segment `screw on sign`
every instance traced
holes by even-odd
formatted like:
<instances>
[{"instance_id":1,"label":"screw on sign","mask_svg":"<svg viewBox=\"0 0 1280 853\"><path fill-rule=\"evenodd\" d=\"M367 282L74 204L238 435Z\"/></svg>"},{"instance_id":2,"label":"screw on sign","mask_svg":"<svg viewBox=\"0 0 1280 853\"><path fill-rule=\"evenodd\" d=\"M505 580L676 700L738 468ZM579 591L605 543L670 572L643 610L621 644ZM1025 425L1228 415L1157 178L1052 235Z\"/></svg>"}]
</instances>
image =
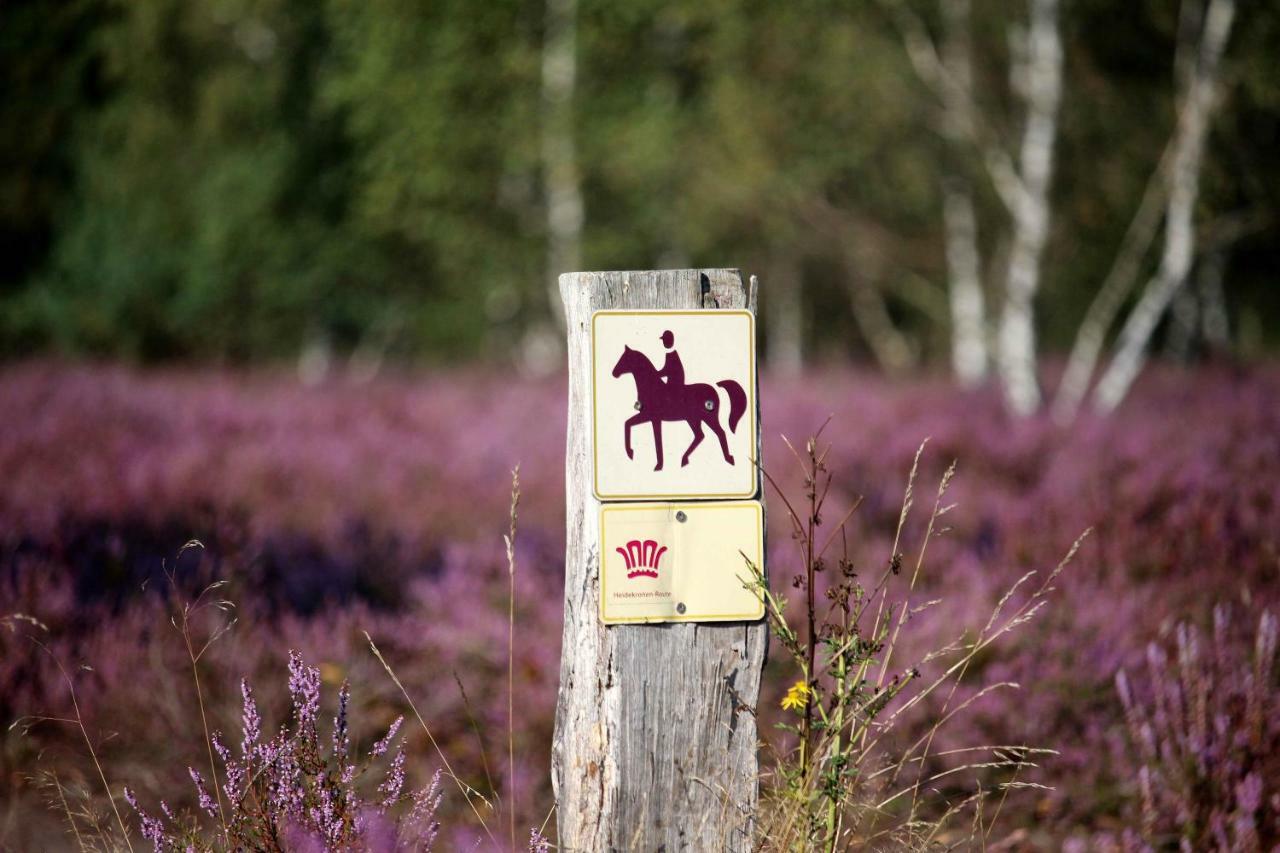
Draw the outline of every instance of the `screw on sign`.
<instances>
[{"instance_id":1,"label":"screw on sign","mask_svg":"<svg viewBox=\"0 0 1280 853\"><path fill-rule=\"evenodd\" d=\"M746 560L764 569L764 518L759 489L755 340L755 280L748 286L735 269L566 274L560 278L568 334L569 406L566 469L567 522L564 637L552 767L560 850L751 850L758 791L757 726L751 709L757 701L766 640L762 601L745 583ZM682 450L679 466L664 452L674 445Z\"/></svg>"}]
</instances>

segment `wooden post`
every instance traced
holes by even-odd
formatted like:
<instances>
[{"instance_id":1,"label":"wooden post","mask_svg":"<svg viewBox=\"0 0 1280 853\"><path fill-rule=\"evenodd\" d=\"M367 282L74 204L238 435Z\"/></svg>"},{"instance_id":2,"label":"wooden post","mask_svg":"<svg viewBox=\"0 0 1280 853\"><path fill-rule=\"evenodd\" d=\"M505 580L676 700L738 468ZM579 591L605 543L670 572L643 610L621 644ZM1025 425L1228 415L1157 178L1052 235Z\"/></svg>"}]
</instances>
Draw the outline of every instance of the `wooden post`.
<instances>
[{"instance_id":1,"label":"wooden post","mask_svg":"<svg viewBox=\"0 0 1280 853\"><path fill-rule=\"evenodd\" d=\"M552 766L561 850L748 850L751 846L758 787L757 728L754 713L768 641L764 622L695 623L604 626L600 619L600 504L593 494L591 313L603 309L756 309L755 281L749 287L736 269L568 273L559 278L568 331L569 401L566 458L567 527L563 645Z\"/></svg>"}]
</instances>

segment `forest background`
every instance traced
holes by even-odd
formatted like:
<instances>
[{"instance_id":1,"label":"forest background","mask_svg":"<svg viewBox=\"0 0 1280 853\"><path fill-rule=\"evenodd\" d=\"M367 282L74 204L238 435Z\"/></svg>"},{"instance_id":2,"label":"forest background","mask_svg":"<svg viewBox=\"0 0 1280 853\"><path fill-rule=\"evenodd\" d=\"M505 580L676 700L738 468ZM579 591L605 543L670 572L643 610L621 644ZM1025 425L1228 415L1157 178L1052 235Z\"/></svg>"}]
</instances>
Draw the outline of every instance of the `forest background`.
<instances>
[{"instance_id":1,"label":"forest background","mask_svg":"<svg viewBox=\"0 0 1280 853\"><path fill-rule=\"evenodd\" d=\"M1024 84L1037 59L1026 7L1006 2L755 3L558 0L484 2L215 2L77 0L7 4L0 41L0 348L10 356L38 352L231 364L292 359L307 351L416 362L481 358L545 368L558 365L552 276L569 269L737 266L762 276L764 351L785 368L813 359L866 359L892 371L948 362L955 323L947 282L964 277L963 254L948 261L947 201L960 186L972 212L977 278L996 326L1018 234L999 162L1018 175L1033 110ZM1059 62L1034 311L1039 353L1066 354L1109 272L1172 143L1201 40L1203 3L1075 1L1052 13ZM1275 347L1280 298L1274 285L1280 130L1280 9L1269 3L1240 7L1218 67L1194 206L1195 276L1226 282L1204 287L1207 316L1224 314L1231 348L1250 356ZM1160 265L1159 233L1130 274L1139 279ZM1172 313L1195 326L1193 298Z\"/></svg>"}]
</instances>

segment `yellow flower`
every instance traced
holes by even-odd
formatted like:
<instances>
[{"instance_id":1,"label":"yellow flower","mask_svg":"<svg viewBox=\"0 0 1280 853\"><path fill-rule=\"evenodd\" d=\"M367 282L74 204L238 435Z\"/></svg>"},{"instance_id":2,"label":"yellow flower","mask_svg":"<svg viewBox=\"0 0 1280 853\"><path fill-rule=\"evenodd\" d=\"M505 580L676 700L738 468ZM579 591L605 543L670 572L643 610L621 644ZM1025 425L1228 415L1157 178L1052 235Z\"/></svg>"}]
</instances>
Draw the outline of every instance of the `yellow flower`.
<instances>
[{"instance_id":1,"label":"yellow flower","mask_svg":"<svg viewBox=\"0 0 1280 853\"><path fill-rule=\"evenodd\" d=\"M788 690L786 695L781 702L781 708L788 710L800 710L805 706L810 692L810 688L805 681L801 680L792 685Z\"/></svg>"}]
</instances>

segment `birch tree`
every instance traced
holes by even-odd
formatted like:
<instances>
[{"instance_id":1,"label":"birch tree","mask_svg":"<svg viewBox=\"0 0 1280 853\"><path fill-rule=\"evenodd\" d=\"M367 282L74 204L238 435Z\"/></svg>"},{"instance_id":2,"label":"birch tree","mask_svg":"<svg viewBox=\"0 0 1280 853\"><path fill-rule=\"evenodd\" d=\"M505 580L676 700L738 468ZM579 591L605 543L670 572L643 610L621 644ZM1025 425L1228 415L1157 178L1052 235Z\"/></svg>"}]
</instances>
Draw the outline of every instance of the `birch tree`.
<instances>
[{"instance_id":1,"label":"birch tree","mask_svg":"<svg viewBox=\"0 0 1280 853\"><path fill-rule=\"evenodd\" d=\"M581 269L581 245L584 214L580 174L574 138L574 102L577 72L577 0L546 0L544 37L541 67L541 155L543 170L547 243L546 270L546 293L551 310L559 325L564 326L558 281L559 274Z\"/></svg>"},{"instance_id":2,"label":"birch tree","mask_svg":"<svg viewBox=\"0 0 1280 853\"><path fill-rule=\"evenodd\" d=\"M1042 255L1050 224L1050 191L1062 81L1062 53L1057 0L1028 0L1029 20L1025 31L1012 33L1011 87L1026 107L1017 163L982 122L975 104L968 33L971 13L968 0L942 0L944 46L940 52L922 23L898 3L891 7L900 26L909 57L918 75L937 92L943 107L942 133L953 147L975 151L1011 221L1008 252L996 339L996 361L1007 406L1017 414L1030 414L1038 408L1041 396L1037 379L1034 301L1040 284ZM976 218L971 194L958 174L944 181L944 213L953 340L952 362L962 382L979 379L988 353Z\"/></svg>"},{"instance_id":3,"label":"birch tree","mask_svg":"<svg viewBox=\"0 0 1280 853\"><path fill-rule=\"evenodd\" d=\"M1175 122L1175 130L1146 188L1113 262L1077 331L1053 405L1054 418L1063 424L1073 419L1088 392L1105 344L1107 335L1138 282L1139 269L1164 219L1167 224L1175 158L1185 170L1191 145L1189 134L1197 131L1198 122L1183 121L1182 116L1191 105L1190 94L1200 70L1208 70L1200 59L1208 45L1205 39L1209 34L1201 18L1203 11L1201 4L1188 0L1182 6L1179 24L1178 50L1174 61L1179 119Z\"/></svg>"},{"instance_id":4,"label":"birch tree","mask_svg":"<svg viewBox=\"0 0 1280 853\"><path fill-rule=\"evenodd\" d=\"M977 220L970 181L963 168L953 168L953 173L944 177L942 184L950 322L952 368L961 385L973 386L984 380L989 369L985 300L982 283ZM972 54L971 39L971 0L942 0L943 36L941 59L949 84L941 87L943 106L942 130L954 160L959 161L973 132Z\"/></svg>"},{"instance_id":5,"label":"birch tree","mask_svg":"<svg viewBox=\"0 0 1280 853\"><path fill-rule=\"evenodd\" d=\"M1165 202L1166 184L1164 177L1170 159L1167 152L1146 188L1113 262L1079 327L1054 399L1053 416L1061 423L1069 422L1075 415L1088 390L1108 332L1136 284L1141 264L1157 232Z\"/></svg>"},{"instance_id":6,"label":"birch tree","mask_svg":"<svg viewBox=\"0 0 1280 853\"><path fill-rule=\"evenodd\" d=\"M1041 280L1041 262L1050 222L1049 194L1062 84L1062 50L1059 29L1057 0L1029 0L1029 22L1025 40L1016 45L1011 81L1015 91L1025 100L1027 110L1019 154L1018 179L1012 191L1013 197L1005 200L1012 217L1012 239L999 324L997 357L1006 403L1016 414L1032 414L1039 406L1041 397L1036 372L1036 348L1034 302Z\"/></svg>"},{"instance_id":7,"label":"birch tree","mask_svg":"<svg viewBox=\"0 0 1280 853\"><path fill-rule=\"evenodd\" d=\"M1235 0L1210 0L1204 19L1199 52L1179 116L1172 163L1169 168L1163 251L1158 269L1146 286L1120 332L1112 361L1100 380L1094 394L1094 406L1101 411L1113 410L1124 397L1144 364L1148 345L1161 317L1187 279L1195 255L1194 209L1198 195L1200 173L1207 133L1217 94L1218 70L1235 14Z\"/></svg>"}]
</instances>

